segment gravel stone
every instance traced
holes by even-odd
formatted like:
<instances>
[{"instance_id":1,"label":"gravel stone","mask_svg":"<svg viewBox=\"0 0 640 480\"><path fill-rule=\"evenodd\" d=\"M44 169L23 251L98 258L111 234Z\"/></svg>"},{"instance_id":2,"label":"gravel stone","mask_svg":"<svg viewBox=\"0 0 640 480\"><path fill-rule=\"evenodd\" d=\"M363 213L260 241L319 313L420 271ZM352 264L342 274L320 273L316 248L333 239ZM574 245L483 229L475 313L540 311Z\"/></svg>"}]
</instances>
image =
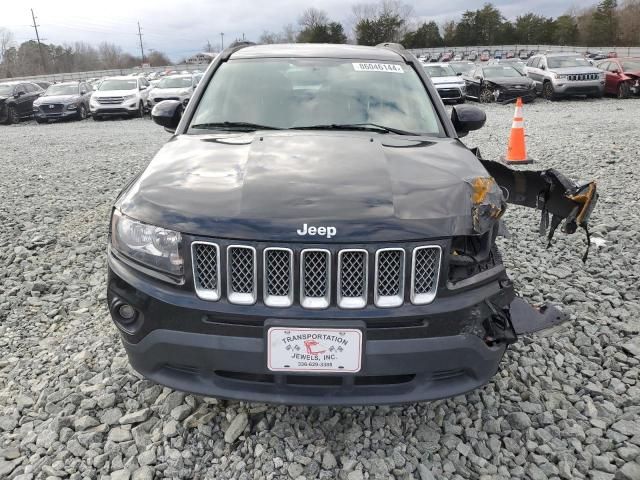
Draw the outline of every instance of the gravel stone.
<instances>
[{"instance_id":1,"label":"gravel stone","mask_svg":"<svg viewBox=\"0 0 640 480\"><path fill-rule=\"evenodd\" d=\"M224 438L225 442L229 443L233 443L242 433L248 424L248 415L244 412L242 412L236 415L224 434Z\"/></svg>"},{"instance_id":2,"label":"gravel stone","mask_svg":"<svg viewBox=\"0 0 640 480\"><path fill-rule=\"evenodd\" d=\"M148 408L144 408L146 409L139 410L135 412L128 413L124 415L118 420L121 425L139 423L146 421L151 414L151 410Z\"/></svg>"},{"instance_id":3,"label":"gravel stone","mask_svg":"<svg viewBox=\"0 0 640 480\"><path fill-rule=\"evenodd\" d=\"M640 479L640 464L635 462L629 462L624 464L620 470L615 474L614 479L617 480L636 480Z\"/></svg>"},{"instance_id":4,"label":"gravel stone","mask_svg":"<svg viewBox=\"0 0 640 480\"><path fill-rule=\"evenodd\" d=\"M140 377L130 368L116 328L110 323L106 299L106 255L109 210L120 189L147 164L154 154L171 136L148 119L69 122L40 125L31 120L0 128L2 151L0 166L0 388L0 478L11 480L152 478L246 480L290 478L356 480L393 477L401 480L547 478L606 480L640 479L640 320L640 257L636 254L640 228L637 156L640 147L639 99L568 100L551 103L540 99L524 107L528 151L539 169L554 167L574 179L596 179L601 195L591 221L592 244L588 263L580 262L585 236L557 234L550 248L537 235L540 213L512 205L504 215L512 237L498 239L505 263L518 292L532 304L559 303L571 320L552 335L524 336L508 350L496 376L483 388L454 398L410 405L342 408L274 406L201 397L171 390ZM504 156L514 105L481 105L487 114L486 127L463 138L468 146L479 146L486 159Z\"/></svg>"}]
</instances>

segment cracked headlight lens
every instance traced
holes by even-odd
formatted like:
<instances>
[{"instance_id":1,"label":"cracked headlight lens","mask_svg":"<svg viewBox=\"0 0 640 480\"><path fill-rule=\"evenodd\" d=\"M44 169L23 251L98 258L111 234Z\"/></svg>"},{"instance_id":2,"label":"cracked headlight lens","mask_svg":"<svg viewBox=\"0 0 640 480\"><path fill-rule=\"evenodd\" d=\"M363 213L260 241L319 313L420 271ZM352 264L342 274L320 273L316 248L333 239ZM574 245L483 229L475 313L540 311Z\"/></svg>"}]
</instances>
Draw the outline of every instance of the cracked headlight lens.
<instances>
[{"instance_id":1,"label":"cracked headlight lens","mask_svg":"<svg viewBox=\"0 0 640 480\"><path fill-rule=\"evenodd\" d=\"M112 219L111 242L112 247L120 253L145 266L174 275L182 275L184 263L180 252L181 240L181 234L177 232L138 221L128 217L117 210L114 210Z\"/></svg>"}]
</instances>

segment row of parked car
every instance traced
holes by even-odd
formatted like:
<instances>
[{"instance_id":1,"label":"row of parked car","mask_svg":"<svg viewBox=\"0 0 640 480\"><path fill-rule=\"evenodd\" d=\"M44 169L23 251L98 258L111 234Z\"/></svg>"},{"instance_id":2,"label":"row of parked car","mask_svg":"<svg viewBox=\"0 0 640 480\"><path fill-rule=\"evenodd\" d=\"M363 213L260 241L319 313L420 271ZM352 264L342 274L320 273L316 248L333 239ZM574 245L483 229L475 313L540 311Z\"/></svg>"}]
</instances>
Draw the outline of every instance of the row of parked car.
<instances>
[{"instance_id":1,"label":"row of parked car","mask_svg":"<svg viewBox=\"0 0 640 480\"><path fill-rule=\"evenodd\" d=\"M494 59L486 63L464 62L446 62L437 63L423 62L423 67L432 80L443 100L460 103L464 102L467 98L481 102L508 102L520 97L525 101L533 101L539 95L550 101L565 97L580 96L599 98L606 94L622 99L640 95L640 58L627 58L609 57L593 63L579 54L553 53L534 55L525 62L514 59Z\"/></svg>"},{"instance_id":2,"label":"row of parked car","mask_svg":"<svg viewBox=\"0 0 640 480\"><path fill-rule=\"evenodd\" d=\"M457 52L451 49L442 52L432 53L424 53L418 56L423 63L441 63L468 60L469 61L484 61L508 59L517 59L525 61L541 52L535 50L520 49L518 50L510 50L494 49L496 50L485 49L479 52L476 50ZM587 51L584 56L589 59L597 61L609 58L618 58L618 53L613 51L606 54L602 51L592 52Z\"/></svg>"},{"instance_id":3,"label":"row of parked car","mask_svg":"<svg viewBox=\"0 0 640 480\"><path fill-rule=\"evenodd\" d=\"M142 75L109 77L96 81L75 81L44 85L26 81L0 82L0 123L10 124L18 122L22 119L33 117L39 123L65 119L73 119L82 120L90 116L97 121L109 116L118 116L141 117L158 102L169 99L178 100L186 106L202 76L201 72L169 75L158 78L154 85Z\"/></svg>"}]
</instances>

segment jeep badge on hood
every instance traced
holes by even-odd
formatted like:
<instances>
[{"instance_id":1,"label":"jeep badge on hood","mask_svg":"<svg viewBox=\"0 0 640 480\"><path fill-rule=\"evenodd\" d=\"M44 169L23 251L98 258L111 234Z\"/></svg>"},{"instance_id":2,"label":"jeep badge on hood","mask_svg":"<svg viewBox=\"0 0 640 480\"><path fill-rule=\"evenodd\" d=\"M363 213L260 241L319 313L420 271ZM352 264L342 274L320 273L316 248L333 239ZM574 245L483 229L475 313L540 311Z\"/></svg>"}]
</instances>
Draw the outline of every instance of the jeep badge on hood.
<instances>
[{"instance_id":1,"label":"jeep badge on hood","mask_svg":"<svg viewBox=\"0 0 640 480\"><path fill-rule=\"evenodd\" d=\"M336 227L332 226L309 226L305 223L302 228L297 230L297 235L304 236L308 235L313 236L317 235L324 236L329 239L336 235L337 231Z\"/></svg>"}]
</instances>

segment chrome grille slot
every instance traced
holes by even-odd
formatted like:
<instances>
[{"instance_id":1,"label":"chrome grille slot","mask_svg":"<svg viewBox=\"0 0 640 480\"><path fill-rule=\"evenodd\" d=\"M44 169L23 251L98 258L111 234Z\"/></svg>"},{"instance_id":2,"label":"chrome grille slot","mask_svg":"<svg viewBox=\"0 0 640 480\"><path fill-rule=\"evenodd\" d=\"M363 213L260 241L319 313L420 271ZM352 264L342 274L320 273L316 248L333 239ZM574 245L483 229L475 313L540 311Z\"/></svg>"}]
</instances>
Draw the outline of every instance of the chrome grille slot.
<instances>
[{"instance_id":1,"label":"chrome grille slot","mask_svg":"<svg viewBox=\"0 0 640 480\"><path fill-rule=\"evenodd\" d=\"M256 260L255 249L252 247L233 245L228 247L227 252L227 262L228 278L227 287L228 299L231 303L247 305L255 303L256 299Z\"/></svg>"},{"instance_id":2,"label":"chrome grille slot","mask_svg":"<svg viewBox=\"0 0 640 480\"><path fill-rule=\"evenodd\" d=\"M263 275L264 287L264 302L267 306L278 307L287 307L293 304L293 254L290 249L282 248L266 248L264 251L264 259L263 263L264 269Z\"/></svg>"},{"instance_id":3,"label":"chrome grille slot","mask_svg":"<svg viewBox=\"0 0 640 480\"><path fill-rule=\"evenodd\" d=\"M405 254L403 249L394 248L392 249L381 249L376 252L375 296L374 301L376 306L381 307L394 307L402 304L404 297L404 290Z\"/></svg>"},{"instance_id":4,"label":"chrome grille slot","mask_svg":"<svg viewBox=\"0 0 640 480\"><path fill-rule=\"evenodd\" d=\"M339 251L338 260L337 301L339 307L344 308L364 308L367 303L368 265L368 254L366 250L356 249L347 249Z\"/></svg>"},{"instance_id":5,"label":"chrome grille slot","mask_svg":"<svg viewBox=\"0 0 640 480\"><path fill-rule=\"evenodd\" d=\"M330 260L331 256L329 250L319 249L306 249L301 252L301 284L300 301L303 308L318 309L329 307L330 297L330 287L331 269Z\"/></svg>"},{"instance_id":6,"label":"chrome grille slot","mask_svg":"<svg viewBox=\"0 0 640 480\"><path fill-rule=\"evenodd\" d=\"M411 302L418 305L431 303L434 299L436 295L438 283L441 254L441 248L436 246L415 247L412 257L411 284Z\"/></svg>"},{"instance_id":7,"label":"chrome grille slot","mask_svg":"<svg viewBox=\"0 0 640 480\"><path fill-rule=\"evenodd\" d=\"M107 105L120 104L124 101L124 97L97 97L97 99L98 103Z\"/></svg>"},{"instance_id":8,"label":"chrome grille slot","mask_svg":"<svg viewBox=\"0 0 640 480\"><path fill-rule=\"evenodd\" d=\"M205 300L215 301L220 298L220 290L219 286L220 272L219 249L217 244L205 242L192 242L193 275L195 290L198 297Z\"/></svg>"}]
</instances>

